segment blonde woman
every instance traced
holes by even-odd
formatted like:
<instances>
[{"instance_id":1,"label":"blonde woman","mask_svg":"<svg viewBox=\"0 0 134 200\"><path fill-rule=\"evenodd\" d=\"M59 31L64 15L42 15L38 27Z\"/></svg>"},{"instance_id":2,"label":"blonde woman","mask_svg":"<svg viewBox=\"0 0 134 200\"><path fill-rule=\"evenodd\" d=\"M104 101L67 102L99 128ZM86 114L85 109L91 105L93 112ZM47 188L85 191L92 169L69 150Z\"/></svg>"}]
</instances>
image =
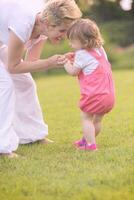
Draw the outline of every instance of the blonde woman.
<instances>
[{"instance_id":1,"label":"blonde woman","mask_svg":"<svg viewBox=\"0 0 134 200\"><path fill-rule=\"evenodd\" d=\"M42 140L46 141L46 137L48 133L48 125L44 122L36 91L36 86L29 72L31 72L50 69L59 64L58 61L59 55L55 55L46 59L39 59L44 42L48 39L54 43L59 41L65 37L67 30L74 21L75 20L81 17L81 13L75 1L57 0L52 0L45 3L41 0L28 0L30 1L23 0L20 2L17 0L2 0L0 3L0 155L5 155L11 157L17 156L14 152L18 147L19 144L24 144ZM22 60L25 48L27 50L26 55L24 60Z\"/></svg>"}]
</instances>

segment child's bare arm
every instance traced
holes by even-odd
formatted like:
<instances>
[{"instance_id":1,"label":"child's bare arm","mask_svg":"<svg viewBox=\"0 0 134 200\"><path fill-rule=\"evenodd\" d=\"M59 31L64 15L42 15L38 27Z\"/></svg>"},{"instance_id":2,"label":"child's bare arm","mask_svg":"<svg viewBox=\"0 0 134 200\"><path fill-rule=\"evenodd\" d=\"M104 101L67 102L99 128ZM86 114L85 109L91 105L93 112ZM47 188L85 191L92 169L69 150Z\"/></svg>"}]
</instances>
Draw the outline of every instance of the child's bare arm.
<instances>
[{"instance_id":1,"label":"child's bare arm","mask_svg":"<svg viewBox=\"0 0 134 200\"><path fill-rule=\"evenodd\" d=\"M68 74L72 75L73 76L77 76L80 72L82 70L74 66L73 65L69 60L64 64L64 67Z\"/></svg>"},{"instance_id":2,"label":"child's bare arm","mask_svg":"<svg viewBox=\"0 0 134 200\"><path fill-rule=\"evenodd\" d=\"M63 65L64 65L64 67L68 74L69 74L73 76L77 76L81 70L81 69L78 68L73 65L74 59L74 54L70 53L63 55L58 58L58 64Z\"/></svg>"}]
</instances>

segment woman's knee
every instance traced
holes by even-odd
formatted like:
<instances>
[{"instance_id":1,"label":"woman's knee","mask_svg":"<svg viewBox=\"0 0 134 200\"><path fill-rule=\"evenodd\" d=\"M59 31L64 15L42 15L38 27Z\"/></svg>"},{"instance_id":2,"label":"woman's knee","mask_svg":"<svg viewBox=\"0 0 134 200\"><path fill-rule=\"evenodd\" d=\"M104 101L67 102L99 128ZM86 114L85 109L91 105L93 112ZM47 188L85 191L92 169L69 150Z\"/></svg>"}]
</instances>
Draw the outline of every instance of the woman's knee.
<instances>
[{"instance_id":1,"label":"woman's knee","mask_svg":"<svg viewBox=\"0 0 134 200\"><path fill-rule=\"evenodd\" d=\"M33 79L29 77L26 79L26 82L24 84L26 88L27 89L31 89L36 90L36 85Z\"/></svg>"},{"instance_id":2,"label":"woman's knee","mask_svg":"<svg viewBox=\"0 0 134 200\"><path fill-rule=\"evenodd\" d=\"M0 90L4 90L13 91L14 89L14 84L9 74L7 73L6 75L5 73L3 77L0 77Z\"/></svg>"},{"instance_id":3,"label":"woman's knee","mask_svg":"<svg viewBox=\"0 0 134 200\"><path fill-rule=\"evenodd\" d=\"M32 90L32 91L36 90L36 86L34 81L30 75L28 74L21 74L13 76L12 76L14 84L15 84L15 88L20 91L23 92L27 92L25 91Z\"/></svg>"}]
</instances>

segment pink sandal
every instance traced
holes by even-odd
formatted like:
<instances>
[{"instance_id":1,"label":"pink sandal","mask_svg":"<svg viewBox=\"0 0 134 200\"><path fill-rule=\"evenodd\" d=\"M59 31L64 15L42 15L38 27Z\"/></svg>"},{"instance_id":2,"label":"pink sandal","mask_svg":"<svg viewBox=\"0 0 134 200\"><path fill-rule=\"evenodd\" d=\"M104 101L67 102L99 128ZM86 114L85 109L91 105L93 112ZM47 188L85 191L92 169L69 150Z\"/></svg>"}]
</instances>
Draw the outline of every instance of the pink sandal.
<instances>
[{"instance_id":1,"label":"pink sandal","mask_svg":"<svg viewBox=\"0 0 134 200\"><path fill-rule=\"evenodd\" d=\"M84 137L83 138L74 142L74 145L77 147L85 146L87 143Z\"/></svg>"},{"instance_id":2,"label":"pink sandal","mask_svg":"<svg viewBox=\"0 0 134 200\"><path fill-rule=\"evenodd\" d=\"M97 149L97 145L95 144L86 144L83 146L79 146L78 149L83 150L92 151L96 151Z\"/></svg>"}]
</instances>

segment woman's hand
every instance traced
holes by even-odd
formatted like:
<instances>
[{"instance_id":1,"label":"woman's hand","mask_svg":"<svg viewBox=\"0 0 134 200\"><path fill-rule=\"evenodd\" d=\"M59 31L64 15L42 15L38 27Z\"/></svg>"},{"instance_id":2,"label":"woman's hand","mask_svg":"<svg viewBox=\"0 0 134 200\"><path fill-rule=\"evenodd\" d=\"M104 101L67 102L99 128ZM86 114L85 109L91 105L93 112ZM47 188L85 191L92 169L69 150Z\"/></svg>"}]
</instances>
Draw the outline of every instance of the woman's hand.
<instances>
[{"instance_id":1,"label":"woman's hand","mask_svg":"<svg viewBox=\"0 0 134 200\"><path fill-rule=\"evenodd\" d=\"M65 55L60 55L58 58L58 65L62 65L66 64L69 60L68 59Z\"/></svg>"},{"instance_id":2,"label":"woman's hand","mask_svg":"<svg viewBox=\"0 0 134 200\"><path fill-rule=\"evenodd\" d=\"M55 55L53 56L52 56L47 59L49 64L49 66L53 66L53 68L62 68L63 66L68 60L66 57L67 56L61 55Z\"/></svg>"}]
</instances>

